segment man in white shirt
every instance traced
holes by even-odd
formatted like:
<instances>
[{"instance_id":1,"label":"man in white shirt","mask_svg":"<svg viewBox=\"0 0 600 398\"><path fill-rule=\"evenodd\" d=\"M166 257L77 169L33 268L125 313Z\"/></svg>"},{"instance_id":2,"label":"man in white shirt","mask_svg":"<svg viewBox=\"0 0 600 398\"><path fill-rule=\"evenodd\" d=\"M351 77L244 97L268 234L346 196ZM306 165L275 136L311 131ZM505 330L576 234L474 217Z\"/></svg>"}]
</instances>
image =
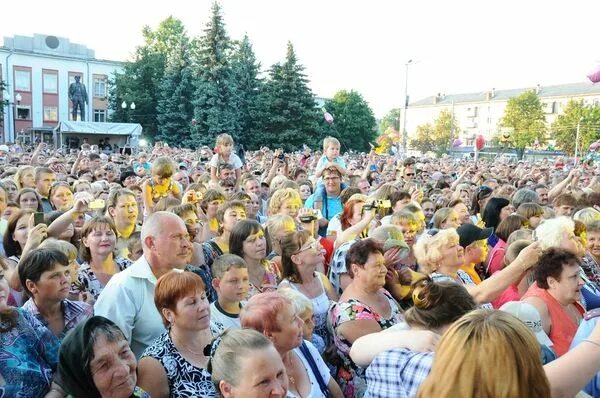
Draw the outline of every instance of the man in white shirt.
<instances>
[{"instance_id":1,"label":"man in white shirt","mask_svg":"<svg viewBox=\"0 0 600 398\"><path fill-rule=\"evenodd\" d=\"M103 316L111 320L118 325L129 341L133 352L139 359L145 348L149 345L164 332L165 327L157 310L154 303L154 289L158 278L173 269L183 269L191 258L191 245L185 224L178 216L167 212L155 212L144 222L141 232L141 237L144 255L127 269L113 276L100 295L94 307L95 314Z\"/></svg>"}]
</instances>

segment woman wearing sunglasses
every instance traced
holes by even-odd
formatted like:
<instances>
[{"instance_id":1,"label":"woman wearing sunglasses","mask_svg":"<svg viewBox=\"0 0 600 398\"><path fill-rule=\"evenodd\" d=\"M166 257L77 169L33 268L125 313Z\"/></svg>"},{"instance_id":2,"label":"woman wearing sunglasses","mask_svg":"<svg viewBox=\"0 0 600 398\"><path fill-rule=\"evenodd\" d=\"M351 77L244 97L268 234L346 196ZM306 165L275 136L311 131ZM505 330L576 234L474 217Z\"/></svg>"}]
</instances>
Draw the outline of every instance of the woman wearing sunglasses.
<instances>
[{"instance_id":1,"label":"woman wearing sunglasses","mask_svg":"<svg viewBox=\"0 0 600 398\"><path fill-rule=\"evenodd\" d=\"M327 346L331 340L327 328L327 315L330 301L337 301L338 297L331 283L325 275L317 271L318 267L323 265L325 252L319 241L313 238L309 231L298 231L286 234L281 240L283 279L279 286L288 286L298 291L311 300L314 310L313 318L315 325L315 333L322 337Z\"/></svg>"}]
</instances>

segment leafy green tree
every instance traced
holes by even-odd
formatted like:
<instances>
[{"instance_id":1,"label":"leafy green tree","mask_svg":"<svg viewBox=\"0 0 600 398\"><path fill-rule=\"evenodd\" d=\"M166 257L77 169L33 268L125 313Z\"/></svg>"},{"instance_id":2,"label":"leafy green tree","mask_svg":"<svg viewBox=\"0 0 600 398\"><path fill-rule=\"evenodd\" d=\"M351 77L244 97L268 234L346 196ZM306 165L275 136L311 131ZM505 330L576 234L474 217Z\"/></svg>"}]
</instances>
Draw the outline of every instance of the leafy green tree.
<instances>
[{"instance_id":1,"label":"leafy green tree","mask_svg":"<svg viewBox=\"0 0 600 398\"><path fill-rule=\"evenodd\" d=\"M415 138L410 141L410 147L424 154L430 152L435 152L438 150L438 146L434 138L435 128L431 123L427 123L422 125L417 126L416 130L416 134Z\"/></svg>"},{"instance_id":2,"label":"leafy green tree","mask_svg":"<svg viewBox=\"0 0 600 398\"><path fill-rule=\"evenodd\" d=\"M152 140L158 130L156 109L158 96L158 88L164 73L164 57L157 53L153 53L144 48L139 48L135 60L124 65L123 73L116 73L110 81L109 87L109 106L113 111L110 121L117 122L133 122L141 124L146 137ZM130 103L135 103L135 111L129 108ZM128 106L124 109L120 106L124 101Z\"/></svg>"},{"instance_id":3,"label":"leafy green tree","mask_svg":"<svg viewBox=\"0 0 600 398\"><path fill-rule=\"evenodd\" d=\"M196 71L196 89L194 95L194 117L197 123L192 127L191 145L213 145L218 134L223 133L231 134L236 140L239 136L239 126L235 84L233 80L233 75L230 63L232 44L226 32L220 6L215 2L212 7L211 17L198 44L198 55Z\"/></svg>"},{"instance_id":4,"label":"leafy green tree","mask_svg":"<svg viewBox=\"0 0 600 398\"><path fill-rule=\"evenodd\" d=\"M245 35L241 42L237 43L231 61L232 74L236 87L236 108L238 112L239 133L238 140L248 148L255 149L260 147L264 142L261 137L262 132L261 127L261 115L264 107L263 82L259 77L261 65L257 61L251 44L247 35Z\"/></svg>"},{"instance_id":5,"label":"leafy green tree","mask_svg":"<svg viewBox=\"0 0 600 398\"><path fill-rule=\"evenodd\" d=\"M159 131L158 114L157 110L159 98L161 98L161 86L167 65L174 62L174 58L179 57L180 48L189 47L189 39L186 35L182 22L170 16L160 23L158 28L154 30L147 26L143 28L144 44L136 49L133 60L125 64L122 73L116 73L110 81L109 96L109 106L113 111L111 120L115 122L136 122L142 125L145 136L151 139L155 137ZM133 102L136 106L134 110L121 108L122 101L129 105Z\"/></svg>"},{"instance_id":6,"label":"leafy green tree","mask_svg":"<svg viewBox=\"0 0 600 398\"><path fill-rule=\"evenodd\" d=\"M539 98L534 91L528 91L520 95L509 99L500 123L500 127L510 128L513 132L511 138L513 146L516 148L518 157L522 158L525 148L535 143L543 144L546 140L546 129L544 112Z\"/></svg>"},{"instance_id":7,"label":"leafy green tree","mask_svg":"<svg viewBox=\"0 0 600 398\"><path fill-rule=\"evenodd\" d=\"M574 154L575 146L575 140L577 133L577 125L580 124L579 154L586 151L592 143L600 137L598 126L600 126L600 107L596 106L585 106L583 100L579 101L571 100L567 104L562 114L560 114L552 125L551 130L552 137L556 140L556 145L568 154Z\"/></svg>"},{"instance_id":8,"label":"leafy green tree","mask_svg":"<svg viewBox=\"0 0 600 398\"><path fill-rule=\"evenodd\" d=\"M395 131L400 131L400 118L401 110L398 108L394 108L388 112L380 122L379 127L380 134L383 134L391 128Z\"/></svg>"},{"instance_id":9,"label":"leafy green tree","mask_svg":"<svg viewBox=\"0 0 600 398\"><path fill-rule=\"evenodd\" d=\"M308 86L308 81L304 72L304 68L298 61L292 43L288 42L285 62L273 65L268 73L270 78L265 85L265 112L262 118L263 142L288 150L297 150L304 144L314 147L320 145L321 135L318 128L319 120L322 115L316 107L314 95Z\"/></svg>"},{"instance_id":10,"label":"leafy green tree","mask_svg":"<svg viewBox=\"0 0 600 398\"><path fill-rule=\"evenodd\" d=\"M417 127L417 131L416 138L410 142L410 146L424 153L429 152L433 152L438 156L440 156L448 151L451 144L451 140L459 129L458 124L452 112L448 110L443 110L438 116L433 125L427 124Z\"/></svg>"},{"instance_id":11,"label":"leafy green tree","mask_svg":"<svg viewBox=\"0 0 600 398\"><path fill-rule=\"evenodd\" d=\"M359 151L367 151L370 149L369 144L375 141L377 134L377 124L373 112L368 104L360 94L354 90L350 91L343 90L338 92L334 95L333 99L326 101L325 106L326 110L334 116L334 123L329 126L322 117L320 123L325 134L333 136L340 140L343 149L351 149Z\"/></svg>"}]
</instances>

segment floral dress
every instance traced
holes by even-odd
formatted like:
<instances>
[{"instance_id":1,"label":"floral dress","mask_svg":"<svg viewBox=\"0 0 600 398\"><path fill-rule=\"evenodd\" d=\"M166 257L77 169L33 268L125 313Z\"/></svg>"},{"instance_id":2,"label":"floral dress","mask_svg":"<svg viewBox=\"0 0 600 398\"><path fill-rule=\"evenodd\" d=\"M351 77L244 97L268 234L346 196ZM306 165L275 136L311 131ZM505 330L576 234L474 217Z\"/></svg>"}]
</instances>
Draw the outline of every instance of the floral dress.
<instances>
[{"instance_id":1,"label":"floral dress","mask_svg":"<svg viewBox=\"0 0 600 398\"><path fill-rule=\"evenodd\" d=\"M169 331L166 331L150 346L144 351L142 357L151 357L159 361L164 368L167 376L171 398L218 397L217 393L212 382L211 376L207 369L198 367L188 362L180 353L172 342ZM222 325L211 322L211 331L214 336L219 334L223 329Z\"/></svg>"},{"instance_id":2,"label":"floral dress","mask_svg":"<svg viewBox=\"0 0 600 398\"><path fill-rule=\"evenodd\" d=\"M86 291L92 295L97 300L104 287L98 279L87 262L84 262L80 267L78 274L77 280L78 281L72 284L71 292L78 293ZM129 259L119 256L114 259L117 266L118 272L120 272L129 267L132 263Z\"/></svg>"},{"instance_id":3,"label":"floral dress","mask_svg":"<svg viewBox=\"0 0 600 398\"><path fill-rule=\"evenodd\" d=\"M16 326L9 330L0 332L0 378L3 382L0 386L0 397L32 397L43 396L47 392L52 381L53 371L57 368L59 347L59 340L29 312L20 308L15 308L16 314ZM8 328L8 323L0 322L0 328Z\"/></svg>"},{"instance_id":4,"label":"floral dress","mask_svg":"<svg viewBox=\"0 0 600 398\"><path fill-rule=\"evenodd\" d=\"M366 389L365 372L365 368L358 367L350 358L349 354L352 343L341 335L337 333L337 328L342 324L349 321L360 320L373 320L377 322L383 331L404 319L398 304L386 290L382 288L380 291L386 298L391 309L391 313L389 317L385 318L376 312L370 307L355 299L351 299L347 301L341 301L332 305L329 311L329 320L330 326L333 331L333 339L342 363L337 372L336 378L346 398L362 397Z\"/></svg>"}]
</instances>

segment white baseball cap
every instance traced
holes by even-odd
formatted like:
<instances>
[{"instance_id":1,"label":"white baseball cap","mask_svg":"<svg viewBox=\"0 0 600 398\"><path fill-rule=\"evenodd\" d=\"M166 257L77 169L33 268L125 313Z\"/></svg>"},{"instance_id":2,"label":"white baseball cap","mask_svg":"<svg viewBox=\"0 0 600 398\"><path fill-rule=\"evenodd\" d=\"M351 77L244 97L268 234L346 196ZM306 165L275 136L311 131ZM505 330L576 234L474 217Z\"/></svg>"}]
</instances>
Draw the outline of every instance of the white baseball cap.
<instances>
[{"instance_id":1,"label":"white baseball cap","mask_svg":"<svg viewBox=\"0 0 600 398\"><path fill-rule=\"evenodd\" d=\"M554 345L543 329L540 315L537 309L532 305L526 302L520 301L512 301L506 303L500 307L500 310L511 314L519 319L528 326L530 330L534 333L539 343L549 347Z\"/></svg>"}]
</instances>

